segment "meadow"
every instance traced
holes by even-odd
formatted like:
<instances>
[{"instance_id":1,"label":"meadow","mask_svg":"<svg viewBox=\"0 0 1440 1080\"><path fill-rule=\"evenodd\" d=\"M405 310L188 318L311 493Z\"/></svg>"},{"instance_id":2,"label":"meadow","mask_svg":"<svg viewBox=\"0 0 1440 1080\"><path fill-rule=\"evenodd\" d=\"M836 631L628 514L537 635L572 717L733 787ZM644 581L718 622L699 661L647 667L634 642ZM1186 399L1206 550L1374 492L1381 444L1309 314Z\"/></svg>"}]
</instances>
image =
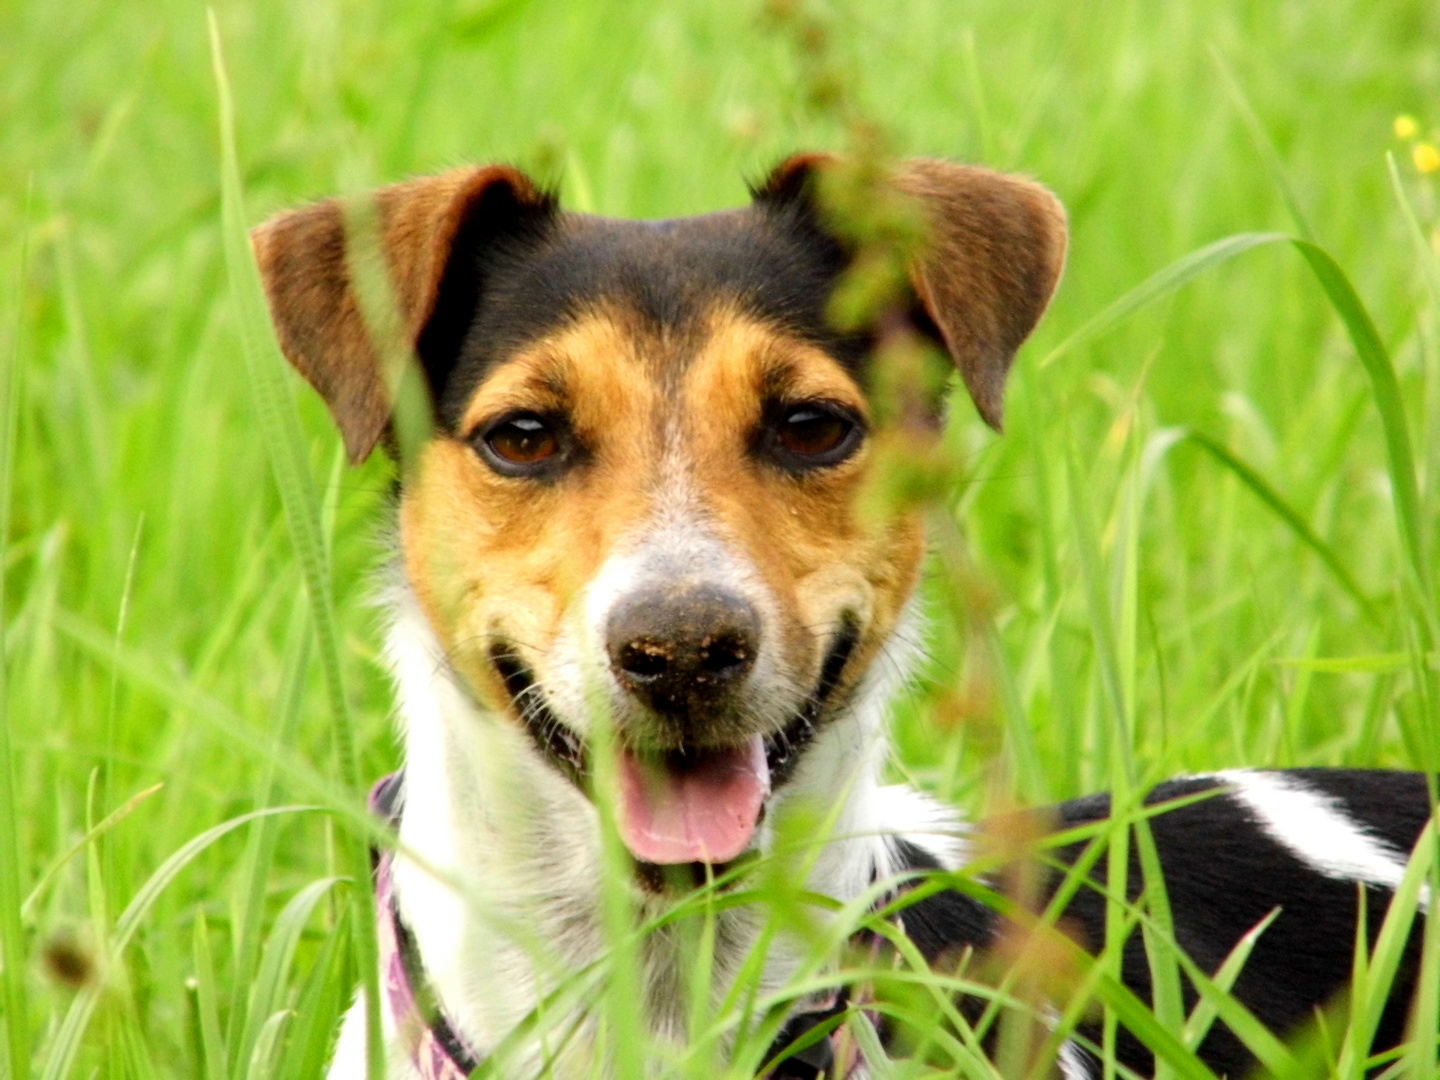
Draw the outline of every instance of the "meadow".
<instances>
[{"instance_id":1,"label":"meadow","mask_svg":"<svg viewBox=\"0 0 1440 1080\"><path fill-rule=\"evenodd\" d=\"M283 416L261 415L245 342L255 331L226 261L242 191L247 225L280 208L466 162L513 161L557 183L568 207L620 216L669 217L737 205L770 165L795 149L868 147L976 162L1037 177L1067 204L1073 237L1063 286L1011 377L1004 436L995 436L958 393L946 435L956 472L941 498L925 676L896 711L897 772L974 813L1238 765L1440 766L1434 577L1440 549L1440 10L1426 0L1194 0L1184 3L951 0L663 4L529 0L219 2L213 11L234 104L234 185L222 193L226 148L206 8L177 0L0 3L0 434L0 926L1 1077L316 1077L358 975L348 930L369 893L352 887L364 785L397 765L374 595L386 548L393 466L380 455L351 472L321 403L293 376L272 385ZM1370 978L1332 1018L1328 1036L1291 1049L1251 1032L1276 1075L1363 1076L1365 1005L1384 987ZM1424 996L1414 1047L1391 1075L1436 1076L1437 990ZM937 1044L893 1076L994 1076L971 1057ZM1155 1006L1167 1075L1197 1077L1182 1017ZM1425 972L1440 988L1440 912L1431 906ZM718 1076L713 1057L670 1061L665 1076Z\"/></svg>"}]
</instances>

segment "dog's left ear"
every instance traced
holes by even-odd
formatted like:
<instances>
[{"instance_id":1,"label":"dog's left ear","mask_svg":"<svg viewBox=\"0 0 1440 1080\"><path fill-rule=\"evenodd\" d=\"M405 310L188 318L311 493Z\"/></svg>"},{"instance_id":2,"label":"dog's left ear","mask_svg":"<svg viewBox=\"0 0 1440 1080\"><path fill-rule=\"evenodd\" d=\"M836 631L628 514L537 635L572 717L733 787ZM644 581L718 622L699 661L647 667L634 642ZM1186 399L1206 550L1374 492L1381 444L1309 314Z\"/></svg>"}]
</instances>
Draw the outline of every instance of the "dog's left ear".
<instances>
[{"instance_id":1,"label":"dog's left ear","mask_svg":"<svg viewBox=\"0 0 1440 1080\"><path fill-rule=\"evenodd\" d=\"M556 200L513 167L492 165L464 168L383 187L368 196L379 247L392 288L396 335L417 354L434 394L439 396L477 302L486 252L505 243L517 244L542 234L557 215ZM252 230L251 239L281 349L288 360L324 398L341 433L352 464L364 460L384 434L391 418L392 384L398 373L383 370L382 355L372 338L351 273L347 208L340 200L331 199L278 215Z\"/></svg>"},{"instance_id":2,"label":"dog's left ear","mask_svg":"<svg viewBox=\"0 0 1440 1080\"><path fill-rule=\"evenodd\" d=\"M936 159L914 158L900 162L889 178L895 190L916 201L924 226L923 241L907 272L911 287L958 370L982 418L996 430L1001 428L1005 381L1015 353L1041 317L1060 279L1067 245L1066 215L1060 201L1047 189L1029 179ZM800 154L784 161L755 193L760 203L804 205L835 234L846 230L819 207L818 175L840 163L825 154Z\"/></svg>"}]
</instances>

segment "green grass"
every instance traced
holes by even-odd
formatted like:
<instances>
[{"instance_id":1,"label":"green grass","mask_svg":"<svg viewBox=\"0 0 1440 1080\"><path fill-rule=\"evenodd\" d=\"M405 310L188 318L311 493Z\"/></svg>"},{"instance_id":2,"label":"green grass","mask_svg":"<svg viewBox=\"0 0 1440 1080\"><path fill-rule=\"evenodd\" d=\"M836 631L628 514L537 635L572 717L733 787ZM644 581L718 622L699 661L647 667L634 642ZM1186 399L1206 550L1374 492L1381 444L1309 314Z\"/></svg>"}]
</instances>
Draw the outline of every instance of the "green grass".
<instances>
[{"instance_id":1,"label":"green grass","mask_svg":"<svg viewBox=\"0 0 1440 1080\"><path fill-rule=\"evenodd\" d=\"M860 119L877 123L891 152L941 154L1036 175L1070 207L1073 248L1061 291L1012 378L1002 439L960 401L946 438L963 475L947 504L960 532L938 528L928 680L896 710L901 769L972 812L1232 765L1440 765L1434 586L1440 473L1440 173L1420 174L1392 121L1413 113L1423 141L1440 122L1440 12L1421 0L1084 5L1063 0L796 5L436 0L432 3L216 5L234 107L237 195L252 220L294 203L470 161L511 160L558 181L572 208L665 217L740 203L744 182L792 149L852 146ZM353 889L360 784L395 765L371 591L392 468L379 458L350 472L321 405L295 381L256 384L246 285L226 263L220 108L204 8L191 3L0 4L0 361L16 438L0 469L4 670L0 685L0 1004L7 1031L1 1076L314 1076L359 971L349 943L369 940ZM1354 1076L1399 927L1357 969L1355 1019L1332 1015L1328 1045L1280 1046L1237 1014L1224 971L1189 1024L1161 994L1153 1014L1114 983L1114 950L1082 982L1122 1021L1154 1037L1173 1075L1200 1076L1186 1047L1218 1015L1281 1073ZM1111 924L1144 929L1158 983L1186 978L1153 886L1140 910L1114 903ZM698 1049L671 1073L702 1077L723 1024L750 1016L749 1062L765 1050L769 1001L737 1001L728 1019L697 1012ZM921 1018L945 1014L953 978L889 971L887 1007ZM927 1052L941 1074L988 1075L969 1034L934 1029ZM780 911L804 909L777 873L756 886ZM1419 1040L1396 1068L1433 1075L1434 1040ZM302 803L331 811L275 814L239 826L241 814ZM1440 916L1430 914L1428 972L1440 975ZM687 915L703 958L707 897ZM841 932L814 939L814 979ZM1438 995L1428 994L1418 1029L1434 1037Z\"/></svg>"}]
</instances>

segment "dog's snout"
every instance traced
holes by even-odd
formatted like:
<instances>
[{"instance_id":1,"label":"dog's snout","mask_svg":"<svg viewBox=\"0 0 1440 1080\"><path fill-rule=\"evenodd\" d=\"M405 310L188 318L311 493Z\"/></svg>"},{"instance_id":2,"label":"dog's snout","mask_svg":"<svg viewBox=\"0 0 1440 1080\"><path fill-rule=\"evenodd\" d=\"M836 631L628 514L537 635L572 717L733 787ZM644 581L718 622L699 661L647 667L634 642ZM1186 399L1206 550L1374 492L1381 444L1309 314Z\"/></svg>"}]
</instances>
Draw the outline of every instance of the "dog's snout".
<instances>
[{"instance_id":1,"label":"dog's snout","mask_svg":"<svg viewBox=\"0 0 1440 1080\"><path fill-rule=\"evenodd\" d=\"M741 683L754 665L760 641L760 621L754 606L737 595L707 586L677 591L657 590L641 593L621 603L608 618L606 646L615 675L627 689L660 714L683 716L713 708Z\"/></svg>"}]
</instances>

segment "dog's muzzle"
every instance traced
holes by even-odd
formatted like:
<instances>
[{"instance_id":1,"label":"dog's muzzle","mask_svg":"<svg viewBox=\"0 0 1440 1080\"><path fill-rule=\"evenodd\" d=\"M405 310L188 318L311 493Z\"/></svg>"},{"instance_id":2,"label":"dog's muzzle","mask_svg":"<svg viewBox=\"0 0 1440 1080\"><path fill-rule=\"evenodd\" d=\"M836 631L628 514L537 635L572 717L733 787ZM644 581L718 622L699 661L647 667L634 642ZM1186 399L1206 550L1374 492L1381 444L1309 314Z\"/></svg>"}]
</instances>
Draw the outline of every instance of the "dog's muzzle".
<instances>
[{"instance_id":1,"label":"dog's muzzle","mask_svg":"<svg viewBox=\"0 0 1440 1080\"><path fill-rule=\"evenodd\" d=\"M762 623L753 605L740 596L712 585L687 585L641 591L617 604L605 623L604 644L613 678L630 702L617 712L617 825L630 852L641 864L725 864L749 849L771 792L791 776L801 755L822 724L860 635L854 621L845 617L827 645L817 683L782 728L759 729L754 710L747 707L762 642ZM588 788L590 759L587 742L552 711L516 650L496 644L490 655L531 738L544 755L583 790Z\"/></svg>"}]
</instances>

